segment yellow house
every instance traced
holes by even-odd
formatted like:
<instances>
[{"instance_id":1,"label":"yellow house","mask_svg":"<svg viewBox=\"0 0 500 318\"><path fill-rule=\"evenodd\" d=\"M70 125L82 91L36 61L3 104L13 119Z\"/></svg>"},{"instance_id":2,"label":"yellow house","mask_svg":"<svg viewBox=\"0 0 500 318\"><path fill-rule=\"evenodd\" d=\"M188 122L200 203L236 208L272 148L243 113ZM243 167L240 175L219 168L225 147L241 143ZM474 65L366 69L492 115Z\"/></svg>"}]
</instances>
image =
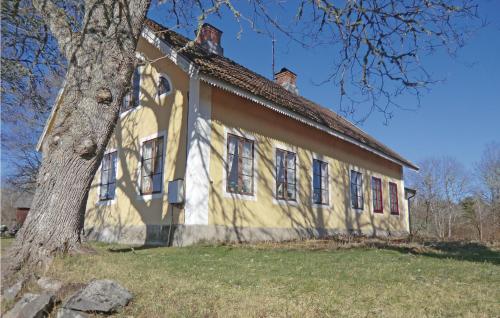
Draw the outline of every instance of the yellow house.
<instances>
[{"instance_id":1,"label":"yellow house","mask_svg":"<svg viewBox=\"0 0 500 318\"><path fill-rule=\"evenodd\" d=\"M326 236L338 233L352 232L370 235L403 235L409 231L408 206L404 196L403 167L419 168L337 114L299 95L295 84L296 74L283 68L272 81L224 57L220 41L222 32L206 23L194 46L187 46L188 39L148 19L138 45L137 56L143 62L136 70L115 131L89 193L85 223L85 234L99 240L142 244L147 243L185 245L203 241L239 241L282 240Z\"/></svg>"}]
</instances>

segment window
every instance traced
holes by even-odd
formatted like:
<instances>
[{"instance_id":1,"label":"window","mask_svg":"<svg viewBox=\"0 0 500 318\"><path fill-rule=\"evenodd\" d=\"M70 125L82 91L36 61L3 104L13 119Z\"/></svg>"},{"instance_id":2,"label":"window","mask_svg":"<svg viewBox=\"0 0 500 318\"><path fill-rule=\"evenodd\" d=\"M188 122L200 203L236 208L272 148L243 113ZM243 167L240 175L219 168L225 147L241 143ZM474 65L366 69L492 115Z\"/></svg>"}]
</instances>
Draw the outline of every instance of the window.
<instances>
[{"instance_id":1,"label":"window","mask_svg":"<svg viewBox=\"0 0 500 318\"><path fill-rule=\"evenodd\" d=\"M279 149L276 149L276 195L277 199L288 200L296 201L296 155L295 153Z\"/></svg>"},{"instance_id":2,"label":"window","mask_svg":"<svg viewBox=\"0 0 500 318\"><path fill-rule=\"evenodd\" d=\"M313 203L318 204L323 204L327 205L329 203L328 182L328 163L315 159L313 161Z\"/></svg>"},{"instance_id":3,"label":"window","mask_svg":"<svg viewBox=\"0 0 500 318\"><path fill-rule=\"evenodd\" d=\"M372 186L373 206L373 211L377 213L383 213L383 208L382 189L381 180L380 178L372 177Z\"/></svg>"},{"instance_id":4,"label":"window","mask_svg":"<svg viewBox=\"0 0 500 318\"><path fill-rule=\"evenodd\" d=\"M399 215L398 196L397 184L395 183L390 182L389 184L390 202L390 208L391 214Z\"/></svg>"},{"instance_id":5,"label":"window","mask_svg":"<svg viewBox=\"0 0 500 318\"><path fill-rule=\"evenodd\" d=\"M253 195L254 186L253 181L254 165L253 161L254 153L254 142L250 140L230 134L228 134L227 153L227 184L226 188L227 192L240 194Z\"/></svg>"},{"instance_id":6,"label":"window","mask_svg":"<svg viewBox=\"0 0 500 318\"><path fill-rule=\"evenodd\" d=\"M134 108L138 106L139 105L140 89L140 67L136 67L133 73L131 81L131 86L130 90L124 97L121 109L121 112L124 112Z\"/></svg>"},{"instance_id":7,"label":"window","mask_svg":"<svg viewBox=\"0 0 500 318\"><path fill-rule=\"evenodd\" d=\"M110 200L114 199L115 195L116 183L116 168L117 152L116 151L105 154L102 160L101 169L100 189L99 198L102 201Z\"/></svg>"},{"instance_id":8,"label":"window","mask_svg":"<svg viewBox=\"0 0 500 318\"><path fill-rule=\"evenodd\" d=\"M163 169L164 164L163 161L163 151L164 137L163 136L143 142L142 147L141 170L141 183L140 190L141 194L148 194L159 193L162 191Z\"/></svg>"},{"instance_id":9,"label":"window","mask_svg":"<svg viewBox=\"0 0 500 318\"><path fill-rule=\"evenodd\" d=\"M352 170L351 171L351 204L352 208L359 209L363 210L363 199L362 178L362 174L359 172Z\"/></svg>"},{"instance_id":10,"label":"window","mask_svg":"<svg viewBox=\"0 0 500 318\"><path fill-rule=\"evenodd\" d=\"M160 75L159 80L157 91L157 95L159 96L168 94L171 92L172 88L171 82L170 81L167 76L163 75Z\"/></svg>"}]
</instances>

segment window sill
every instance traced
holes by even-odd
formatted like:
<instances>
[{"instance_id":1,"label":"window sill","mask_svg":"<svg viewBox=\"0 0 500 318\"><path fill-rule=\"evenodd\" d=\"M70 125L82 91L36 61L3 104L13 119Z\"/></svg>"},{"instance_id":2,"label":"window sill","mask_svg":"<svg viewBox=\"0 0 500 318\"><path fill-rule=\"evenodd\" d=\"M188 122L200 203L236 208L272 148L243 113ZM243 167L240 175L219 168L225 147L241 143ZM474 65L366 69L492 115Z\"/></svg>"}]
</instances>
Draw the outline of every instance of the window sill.
<instances>
[{"instance_id":1,"label":"window sill","mask_svg":"<svg viewBox=\"0 0 500 318\"><path fill-rule=\"evenodd\" d=\"M359 208L351 207L351 211L352 210L356 213L363 213L364 211L364 209L363 208Z\"/></svg>"},{"instance_id":2,"label":"window sill","mask_svg":"<svg viewBox=\"0 0 500 318\"><path fill-rule=\"evenodd\" d=\"M224 197L226 198L243 200L252 201L256 201L257 199L257 195L255 194L251 195L247 194L243 194L235 193L224 191Z\"/></svg>"},{"instance_id":3,"label":"window sill","mask_svg":"<svg viewBox=\"0 0 500 318\"><path fill-rule=\"evenodd\" d=\"M119 117L121 119L128 115L129 114L133 113L142 108L143 106L141 105L139 105L135 107L125 111L120 114Z\"/></svg>"},{"instance_id":4,"label":"window sill","mask_svg":"<svg viewBox=\"0 0 500 318\"><path fill-rule=\"evenodd\" d=\"M148 201L160 199L162 198L164 193L162 192L158 192L160 193L146 194L140 194L137 196L137 200L140 201Z\"/></svg>"},{"instance_id":5,"label":"window sill","mask_svg":"<svg viewBox=\"0 0 500 318\"><path fill-rule=\"evenodd\" d=\"M328 203L329 204L316 203L312 203L312 207L315 208L329 208L332 206Z\"/></svg>"},{"instance_id":6,"label":"window sill","mask_svg":"<svg viewBox=\"0 0 500 318\"><path fill-rule=\"evenodd\" d=\"M291 200L279 199L273 198L273 203L277 205L284 205L295 206L299 206L299 204L298 200Z\"/></svg>"},{"instance_id":7,"label":"window sill","mask_svg":"<svg viewBox=\"0 0 500 318\"><path fill-rule=\"evenodd\" d=\"M97 203L98 206L109 206L114 205L116 200L115 200L116 198L108 200L98 200Z\"/></svg>"}]
</instances>

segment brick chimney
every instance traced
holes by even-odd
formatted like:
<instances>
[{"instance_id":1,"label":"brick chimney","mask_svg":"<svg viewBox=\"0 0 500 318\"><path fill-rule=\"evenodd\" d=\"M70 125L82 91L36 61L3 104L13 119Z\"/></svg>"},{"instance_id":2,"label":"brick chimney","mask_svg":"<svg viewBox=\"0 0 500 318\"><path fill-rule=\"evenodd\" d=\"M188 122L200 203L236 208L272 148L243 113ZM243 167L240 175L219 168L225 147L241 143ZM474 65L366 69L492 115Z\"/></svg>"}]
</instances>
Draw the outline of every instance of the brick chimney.
<instances>
[{"instance_id":1,"label":"brick chimney","mask_svg":"<svg viewBox=\"0 0 500 318\"><path fill-rule=\"evenodd\" d=\"M196 43L200 44L204 48L211 53L217 54L219 55L223 55L223 49L221 43L222 31L207 23L204 23L201 28L199 36L196 39Z\"/></svg>"},{"instance_id":2,"label":"brick chimney","mask_svg":"<svg viewBox=\"0 0 500 318\"><path fill-rule=\"evenodd\" d=\"M275 82L291 92L295 94L299 94L298 89L296 85L296 81L297 75L291 71L286 68L282 68L279 72L275 74Z\"/></svg>"}]
</instances>

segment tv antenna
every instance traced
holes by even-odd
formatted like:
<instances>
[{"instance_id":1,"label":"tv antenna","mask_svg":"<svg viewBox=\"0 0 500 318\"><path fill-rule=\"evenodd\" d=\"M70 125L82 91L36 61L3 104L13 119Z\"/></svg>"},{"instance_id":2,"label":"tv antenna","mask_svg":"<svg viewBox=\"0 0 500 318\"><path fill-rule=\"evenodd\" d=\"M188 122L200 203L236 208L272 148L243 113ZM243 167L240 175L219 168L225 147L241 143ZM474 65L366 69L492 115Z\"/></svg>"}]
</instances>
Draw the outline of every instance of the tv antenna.
<instances>
[{"instance_id":1,"label":"tv antenna","mask_svg":"<svg viewBox=\"0 0 500 318\"><path fill-rule=\"evenodd\" d=\"M276 41L274 33L272 35L272 78L274 81L275 71L275 43Z\"/></svg>"}]
</instances>

